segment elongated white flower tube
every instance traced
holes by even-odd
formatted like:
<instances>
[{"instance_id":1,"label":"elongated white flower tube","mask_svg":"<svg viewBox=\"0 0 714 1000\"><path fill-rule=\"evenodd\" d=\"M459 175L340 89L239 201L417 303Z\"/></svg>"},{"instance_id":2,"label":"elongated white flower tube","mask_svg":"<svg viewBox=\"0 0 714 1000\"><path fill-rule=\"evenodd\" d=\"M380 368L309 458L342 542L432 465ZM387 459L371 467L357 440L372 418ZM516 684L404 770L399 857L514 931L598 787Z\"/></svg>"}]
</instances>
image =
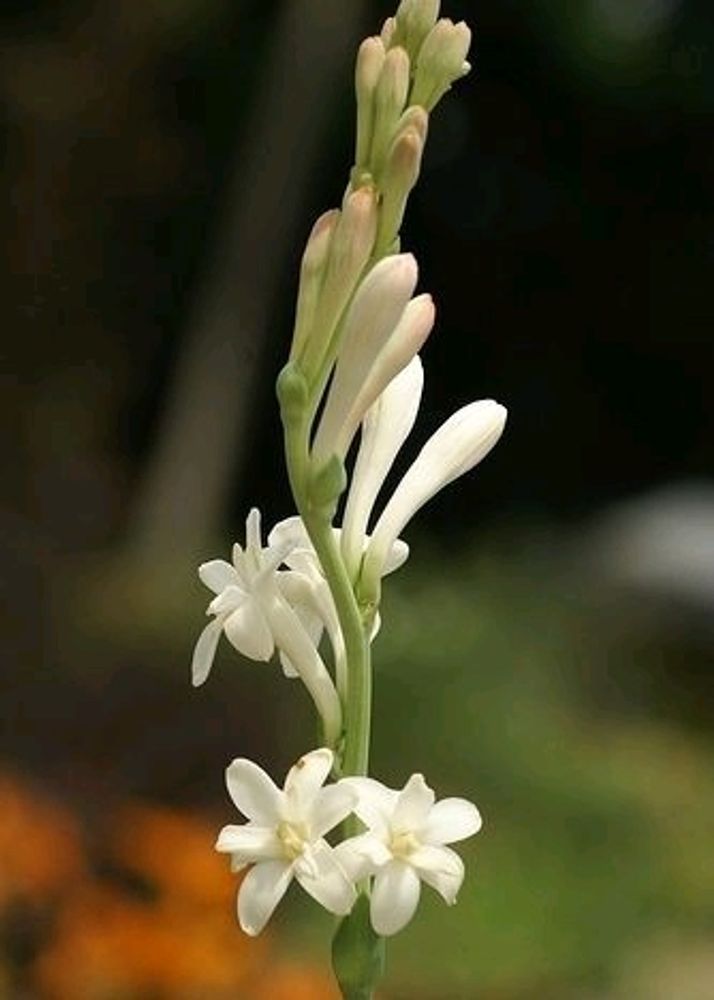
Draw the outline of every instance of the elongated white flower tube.
<instances>
[{"instance_id":1,"label":"elongated white flower tube","mask_svg":"<svg viewBox=\"0 0 714 1000\"><path fill-rule=\"evenodd\" d=\"M389 384L368 412L362 426L362 437L344 512L341 538L342 552L350 574L354 578L357 574L364 550L368 524L375 500L400 449L414 425L421 399L424 381L423 367L418 354Z\"/></svg>"},{"instance_id":2,"label":"elongated white flower tube","mask_svg":"<svg viewBox=\"0 0 714 1000\"><path fill-rule=\"evenodd\" d=\"M378 263L361 285L348 314L338 360L322 418L313 443L313 456L317 467L335 454L342 458L350 442L346 438L346 427L356 398L360 393L380 352L397 326L414 291L418 276L416 259L410 254L401 254L388 257Z\"/></svg>"},{"instance_id":3,"label":"elongated white flower tube","mask_svg":"<svg viewBox=\"0 0 714 1000\"><path fill-rule=\"evenodd\" d=\"M332 768L333 754L328 748L322 748L304 755L289 771L283 789L279 789L259 766L247 759L235 759L226 771L226 782L229 793L236 806L248 819L246 824L225 826L219 834L215 850L231 855L231 869L235 872L252 865L241 885L238 896L238 919L243 930L253 937L261 932L294 878L320 904L334 914L343 915L349 912L357 896L352 883L337 861L333 850L323 837L353 810L357 796L356 791L345 785L323 786Z\"/></svg>"},{"instance_id":4,"label":"elongated white flower tube","mask_svg":"<svg viewBox=\"0 0 714 1000\"><path fill-rule=\"evenodd\" d=\"M501 436L507 416L506 408L492 400L483 400L469 404L452 415L429 439L399 484L376 524L365 556L362 577L367 587L374 585L381 575L381 567L392 544L415 513L442 488L471 469L485 457Z\"/></svg>"}]
</instances>

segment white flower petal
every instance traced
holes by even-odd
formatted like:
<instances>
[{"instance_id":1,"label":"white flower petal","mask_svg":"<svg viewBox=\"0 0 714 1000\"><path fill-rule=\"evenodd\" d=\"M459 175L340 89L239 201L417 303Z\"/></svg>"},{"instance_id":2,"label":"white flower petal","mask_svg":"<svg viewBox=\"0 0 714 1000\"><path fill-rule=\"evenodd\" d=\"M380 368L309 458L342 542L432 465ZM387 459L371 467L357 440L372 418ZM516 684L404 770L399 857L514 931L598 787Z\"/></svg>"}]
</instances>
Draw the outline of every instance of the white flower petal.
<instances>
[{"instance_id":1,"label":"white flower petal","mask_svg":"<svg viewBox=\"0 0 714 1000\"><path fill-rule=\"evenodd\" d=\"M447 844L463 840L475 834L481 829L482 819L478 810L474 804L462 798L446 798L436 803L429 814L419 833L420 839L432 844Z\"/></svg>"},{"instance_id":2,"label":"white flower petal","mask_svg":"<svg viewBox=\"0 0 714 1000\"><path fill-rule=\"evenodd\" d=\"M282 818L284 801L284 794L261 767L248 759L238 758L233 761L226 770L226 785L232 800L241 813L258 826L276 827Z\"/></svg>"},{"instance_id":3,"label":"white flower petal","mask_svg":"<svg viewBox=\"0 0 714 1000\"><path fill-rule=\"evenodd\" d=\"M392 830L396 832L407 831L416 831L422 827L434 805L435 797L433 790L426 783L422 774L413 774L399 795L391 819Z\"/></svg>"},{"instance_id":4,"label":"white flower petal","mask_svg":"<svg viewBox=\"0 0 714 1000\"><path fill-rule=\"evenodd\" d=\"M219 619L215 619L207 624L201 633L196 643L193 654L191 670L192 678L192 684L197 687L204 683L210 672L218 643L223 627L223 622Z\"/></svg>"},{"instance_id":5,"label":"white flower petal","mask_svg":"<svg viewBox=\"0 0 714 1000\"><path fill-rule=\"evenodd\" d=\"M284 784L285 794L290 807L302 815L311 811L318 795L332 768L334 756L331 750L327 748L321 748L303 755L289 771Z\"/></svg>"},{"instance_id":6,"label":"white flower petal","mask_svg":"<svg viewBox=\"0 0 714 1000\"><path fill-rule=\"evenodd\" d=\"M249 513L246 520L246 552L249 558L253 560L259 561L262 551L261 528L261 520L260 511L256 508L252 508Z\"/></svg>"},{"instance_id":7,"label":"white flower petal","mask_svg":"<svg viewBox=\"0 0 714 1000\"><path fill-rule=\"evenodd\" d=\"M245 599L242 605L230 614L224 621L224 628L227 638L236 649L247 658L260 661L268 661L272 656L274 649L274 642L272 633L266 621L260 603L251 595Z\"/></svg>"},{"instance_id":8,"label":"white flower petal","mask_svg":"<svg viewBox=\"0 0 714 1000\"><path fill-rule=\"evenodd\" d=\"M293 516L282 520L275 525L270 532L267 540L270 547L276 546L288 542L292 543L294 549L300 549L312 547L311 545L308 534L302 519L298 516Z\"/></svg>"},{"instance_id":9,"label":"white flower petal","mask_svg":"<svg viewBox=\"0 0 714 1000\"><path fill-rule=\"evenodd\" d=\"M238 917L241 928L247 935L256 936L262 931L287 889L293 876L293 867L291 862L275 860L258 863L246 875L241 885L238 895Z\"/></svg>"},{"instance_id":10,"label":"white flower petal","mask_svg":"<svg viewBox=\"0 0 714 1000\"><path fill-rule=\"evenodd\" d=\"M363 777L344 778L339 784L344 784L356 791L358 797L354 812L370 830L385 837L389 835L389 821L397 800L398 793L388 788L373 778Z\"/></svg>"},{"instance_id":11,"label":"white flower petal","mask_svg":"<svg viewBox=\"0 0 714 1000\"><path fill-rule=\"evenodd\" d=\"M207 609L209 614L218 615L222 615L237 610L248 597L246 591L240 586L234 584L228 586L212 600Z\"/></svg>"},{"instance_id":12,"label":"white flower petal","mask_svg":"<svg viewBox=\"0 0 714 1000\"><path fill-rule=\"evenodd\" d=\"M413 852L409 858L409 862L417 872L420 878L436 890L449 905L453 905L464 879L464 863L457 853L446 847L441 847L426 845Z\"/></svg>"},{"instance_id":13,"label":"white flower petal","mask_svg":"<svg viewBox=\"0 0 714 1000\"><path fill-rule=\"evenodd\" d=\"M233 861L243 864L273 859L284 858L283 846L273 827L255 826L251 824L242 825L227 825L221 829L214 849L221 853L230 853Z\"/></svg>"},{"instance_id":14,"label":"white flower petal","mask_svg":"<svg viewBox=\"0 0 714 1000\"><path fill-rule=\"evenodd\" d=\"M354 882L358 882L373 874L380 868L392 860L392 854L382 839L371 833L364 833L341 842L333 849L337 860L348 876Z\"/></svg>"},{"instance_id":15,"label":"white flower petal","mask_svg":"<svg viewBox=\"0 0 714 1000\"><path fill-rule=\"evenodd\" d=\"M224 560L217 559L199 565L198 573L200 580L210 589L216 594L219 594L227 587L239 584L238 576L235 569L231 564Z\"/></svg>"},{"instance_id":16,"label":"white flower petal","mask_svg":"<svg viewBox=\"0 0 714 1000\"><path fill-rule=\"evenodd\" d=\"M322 837L345 819L353 810L357 801L357 793L348 787L338 783L319 790L314 802L310 819L310 829L312 837L317 838Z\"/></svg>"},{"instance_id":17,"label":"white flower petal","mask_svg":"<svg viewBox=\"0 0 714 1000\"><path fill-rule=\"evenodd\" d=\"M393 543L387 555L382 574L385 576L390 574L399 568L405 563L409 556L410 549L408 544L400 539L396 539Z\"/></svg>"},{"instance_id":18,"label":"white flower petal","mask_svg":"<svg viewBox=\"0 0 714 1000\"><path fill-rule=\"evenodd\" d=\"M389 385L369 410L363 422L360 446L353 473L344 513L341 543L346 562L352 573L357 572L364 548L368 524L375 500L402 445L413 426L421 399L424 377L421 360L417 356Z\"/></svg>"},{"instance_id":19,"label":"white flower petal","mask_svg":"<svg viewBox=\"0 0 714 1000\"><path fill-rule=\"evenodd\" d=\"M296 864L295 874L301 886L318 902L331 913L339 915L347 914L355 902L356 894L353 884L335 857L333 851L325 841L317 843L311 851L311 861L314 866L315 874L311 875Z\"/></svg>"},{"instance_id":20,"label":"white flower petal","mask_svg":"<svg viewBox=\"0 0 714 1000\"><path fill-rule=\"evenodd\" d=\"M401 930L412 919L418 904L420 893L420 881L415 871L406 863L394 860L380 869L375 876L370 905L372 927L380 936L390 936Z\"/></svg>"},{"instance_id":21,"label":"white flower petal","mask_svg":"<svg viewBox=\"0 0 714 1000\"><path fill-rule=\"evenodd\" d=\"M398 486L379 519L372 535L365 559L364 575L371 579L378 579L392 545L408 522L423 505L445 486L471 469L485 457L501 436L507 415L505 408L492 400L484 400L467 405L455 413L431 436Z\"/></svg>"}]
</instances>

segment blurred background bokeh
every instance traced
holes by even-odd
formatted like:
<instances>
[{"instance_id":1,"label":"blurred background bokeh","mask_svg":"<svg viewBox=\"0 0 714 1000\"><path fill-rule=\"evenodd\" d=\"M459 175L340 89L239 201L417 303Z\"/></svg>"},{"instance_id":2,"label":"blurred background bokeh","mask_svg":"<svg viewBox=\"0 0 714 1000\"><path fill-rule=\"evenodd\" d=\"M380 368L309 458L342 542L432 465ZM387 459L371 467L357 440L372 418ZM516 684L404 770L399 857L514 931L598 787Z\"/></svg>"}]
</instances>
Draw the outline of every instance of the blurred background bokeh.
<instances>
[{"instance_id":1,"label":"blurred background bokeh","mask_svg":"<svg viewBox=\"0 0 714 1000\"><path fill-rule=\"evenodd\" d=\"M474 73L439 107L404 238L439 309L438 327L424 353L428 381L416 442L458 405L487 394L508 404L512 417L504 440L479 471L435 500L408 532L413 557L386 587L383 634L377 639L374 771L390 782L422 769L442 794L466 794L481 805L486 828L465 850L470 871L457 909L430 899L393 947L382 1000L707 1000L714 998L714 673L714 506L711 271L714 260L714 17L708 0L449 0L443 11L476 27ZM3 571L2 728L0 734L0 996L15 1000L335 1000L326 969L331 921L295 895L257 944L243 939L233 919L234 881L212 849L216 829L234 817L223 787L223 766L237 754L257 758L277 776L314 740L307 699L273 667L247 663L223 648L208 685L192 691L187 667L207 598L194 573L198 560L225 554L253 504L271 521L290 513L272 385L287 350L301 244L316 212L339 202L351 160L353 50L392 8L378 0L4 0L0 14L0 105L5 193L1 203L3 325L0 540Z\"/></svg>"}]
</instances>

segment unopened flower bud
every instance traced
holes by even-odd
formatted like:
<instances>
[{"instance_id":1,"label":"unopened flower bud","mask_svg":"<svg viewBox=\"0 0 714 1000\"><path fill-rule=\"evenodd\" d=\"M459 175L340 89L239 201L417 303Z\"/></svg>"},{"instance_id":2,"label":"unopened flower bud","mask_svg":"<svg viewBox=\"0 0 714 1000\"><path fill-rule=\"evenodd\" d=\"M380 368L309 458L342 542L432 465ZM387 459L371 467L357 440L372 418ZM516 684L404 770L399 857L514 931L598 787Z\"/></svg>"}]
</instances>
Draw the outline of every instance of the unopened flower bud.
<instances>
[{"instance_id":1,"label":"unopened flower bud","mask_svg":"<svg viewBox=\"0 0 714 1000\"><path fill-rule=\"evenodd\" d=\"M346 425L346 435L351 440L365 414L396 376L407 366L420 350L433 328L435 320L435 306L431 295L424 293L409 301L399 321L371 366L368 376L364 381L352 405Z\"/></svg>"},{"instance_id":2,"label":"unopened flower bud","mask_svg":"<svg viewBox=\"0 0 714 1000\"><path fill-rule=\"evenodd\" d=\"M429 116L426 110L422 107L418 105L410 105L405 111L399 120L396 130L397 136L408 129L413 129L417 131L424 145L427 139L429 122Z\"/></svg>"},{"instance_id":3,"label":"unopened flower bud","mask_svg":"<svg viewBox=\"0 0 714 1000\"><path fill-rule=\"evenodd\" d=\"M408 522L423 505L445 486L471 469L486 456L501 436L508 413L504 407L492 400L483 400L469 404L452 415L429 439L398 486L376 524L364 561L362 576L366 590L378 586L382 568L393 543Z\"/></svg>"},{"instance_id":4,"label":"unopened flower bud","mask_svg":"<svg viewBox=\"0 0 714 1000\"><path fill-rule=\"evenodd\" d=\"M373 173L378 174L383 164L398 122L405 108L410 82L410 63L407 51L399 46L388 50L375 93L375 116L370 162Z\"/></svg>"},{"instance_id":5,"label":"unopened flower bud","mask_svg":"<svg viewBox=\"0 0 714 1000\"><path fill-rule=\"evenodd\" d=\"M423 42L436 23L439 15L440 5L440 0L402 0L396 13L395 17L397 28L395 43L404 45L412 59L416 60Z\"/></svg>"},{"instance_id":6,"label":"unopened flower bud","mask_svg":"<svg viewBox=\"0 0 714 1000\"><path fill-rule=\"evenodd\" d=\"M339 211L335 209L322 214L315 223L306 244L301 263L300 278L296 315L290 359L294 360L299 357L312 330L321 287L328 258L331 240L340 216Z\"/></svg>"},{"instance_id":7,"label":"unopened flower bud","mask_svg":"<svg viewBox=\"0 0 714 1000\"><path fill-rule=\"evenodd\" d=\"M306 379L298 367L294 362L289 361L280 372L276 384L276 391L284 423L288 424L298 419L303 414L308 403L309 391Z\"/></svg>"},{"instance_id":8,"label":"unopened flower bud","mask_svg":"<svg viewBox=\"0 0 714 1000\"><path fill-rule=\"evenodd\" d=\"M454 81L466 74L470 68L466 60L471 42L471 31L463 21L456 24L445 18L438 21L432 29L422 45L417 64L411 99L413 103L421 105L431 111Z\"/></svg>"},{"instance_id":9,"label":"unopened flower bud","mask_svg":"<svg viewBox=\"0 0 714 1000\"><path fill-rule=\"evenodd\" d=\"M376 359L398 325L416 285L418 274L417 262L410 253L382 259L372 270L360 286L345 321L343 338L334 375L313 447L313 456L318 465L334 454L343 458L359 422L355 425L352 415L355 400L361 393Z\"/></svg>"},{"instance_id":10,"label":"unopened flower bud","mask_svg":"<svg viewBox=\"0 0 714 1000\"><path fill-rule=\"evenodd\" d=\"M390 17L385 20L381 30L380 36L386 49L390 48L394 37L397 25L395 17Z\"/></svg>"},{"instance_id":11,"label":"unopened flower bud","mask_svg":"<svg viewBox=\"0 0 714 1000\"><path fill-rule=\"evenodd\" d=\"M423 150L423 139L416 129L410 127L401 132L393 143L388 155L381 183L383 198L378 233L376 243L378 252L389 247L400 231L409 195L415 185L419 175Z\"/></svg>"},{"instance_id":12,"label":"unopened flower bud","mask_svg":"<svg viewBox=\"0 0 714 1000\"><path fill-rule=\"evenodd\" d=\"M385 60L385 47L380 37L372 37L363 41L358 52L355 73L355 87L357 102L357 119L356 166L360 169L368 164L375 115L374 98L376 88Z\"/></svg>"},{"instance_id":13,"label":"unopened flower bud","mask_svg":"<svg viewBox=\"0 0 714 1000\"><path fill-rule=\"evenodd\" d=\"M372 187L363 187L347 194L332 237L312 333L307 342L303 354L303 367L308 377L315 376L328 353L334 331L341 316L371 255L375 241L378 217L376 194Z\"/></svg>"}]
</instances>

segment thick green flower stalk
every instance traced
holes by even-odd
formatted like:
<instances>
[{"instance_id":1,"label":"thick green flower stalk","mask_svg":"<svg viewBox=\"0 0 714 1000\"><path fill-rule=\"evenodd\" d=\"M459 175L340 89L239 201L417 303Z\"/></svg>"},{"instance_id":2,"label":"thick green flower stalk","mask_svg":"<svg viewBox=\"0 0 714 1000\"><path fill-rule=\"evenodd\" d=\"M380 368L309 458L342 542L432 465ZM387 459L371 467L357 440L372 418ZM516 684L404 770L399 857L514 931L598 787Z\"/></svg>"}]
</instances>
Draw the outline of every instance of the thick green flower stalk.
<instances>
[{"instance_id":1,"label":"thick green flower stalk","mask_svg":"<svg viewBox=\"0 0 714 1000\"><path fill-rule=\"evenodd\" d=\"M333 966L345 999L370 1000L384 969L385 939L403 929L416 912L423 881L452 905L465 875L462 861L448 845L475 834L482 823L475 805L460 798L438 801L421 774L412 775L401 790L389 789L369 775L372 688L371 645L379 629L382 580L405 562L410 551L400 535L415 513L440 489L478 464L502 434L507 411L492 400L475 401L456 412L431 436L389 499L376 511L383 484L416 419L425 377L419 351L435 323L432 296L417 292L418 268L413 254L401 252L400 232L410 193L417 182L432 111L454 83L469 71L470 28L439 17L439 0L403 0L393 18L358 48L355 75L357 111L355 158L340 208L326 212L316 221L303 253L292 346L276 386L284 432L286 467L297 513L272 528L264 544L258 511L248 514L245 546L235 544L231 563L218 559L200 566L200 578L215 593L207 612L211 617L194 650L193 684L206 681L221 634L246 658L267 661L276 656L286 676L301 679L316 708L323 745L297 761L280 790L258 765L239 757L227 770L228 793L248 822L223 828L216 849L230 855L233 870L249 869L238 892L238 919L245 933L259 934L294 878L319 904L341 918L333 943ZM355 439L360 441L351 470L346 463Z\"/></svg>"}]
</instances>

